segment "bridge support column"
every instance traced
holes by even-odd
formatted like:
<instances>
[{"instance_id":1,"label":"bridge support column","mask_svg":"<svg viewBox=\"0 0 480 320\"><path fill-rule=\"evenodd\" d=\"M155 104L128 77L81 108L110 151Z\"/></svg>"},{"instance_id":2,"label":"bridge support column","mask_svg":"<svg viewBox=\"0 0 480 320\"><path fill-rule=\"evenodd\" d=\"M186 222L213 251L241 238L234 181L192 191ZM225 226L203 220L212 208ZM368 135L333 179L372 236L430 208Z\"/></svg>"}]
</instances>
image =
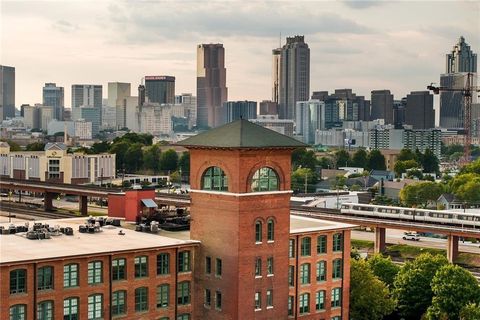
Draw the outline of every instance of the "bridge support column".
<instances>
[{"instance_id":1,"label":"bridge support column","mask_svg":"<svg viewBox=\"0 0 480 320\"><path fill-rule=\"evenodd\" d=\"M386 230L385 228L377 227L375 229L375 233L374 252L377 253L381 253L385 252L386 248Z\"/></svg>"},{"instance_id":2,"label":"bridge support column","mask_svg":"<svg viewBox=\"0 0 480 320\"><path fill-rule=\"evenodd\" d=\"M447 257L448 261L452 263L457 259L458 255L458 246L459 238L458 236L450 235L449 234L447 241Z\"/></svg>"},{"instance_id":3,"label":"bridge support column","mask_svg":"<svg viewBox=\"0 0 480 320\"><path fill-rule=\"evenodd\" d=\"M87 216L88 212L88 205L87 196L79 196L79 210L81 215L83 216Z\"/></svg>"},{"instance_id":4,"label":"bridge support column","mask_svg":"<svg viewBox=\"0 0 480 320\"><path fill-rule=\"evenodd\" d=\"M44 210L47 211L52 211L53 209L53 200L55 195L53 193L45 192L44 197Z\"/></svg>"}]
</instances>

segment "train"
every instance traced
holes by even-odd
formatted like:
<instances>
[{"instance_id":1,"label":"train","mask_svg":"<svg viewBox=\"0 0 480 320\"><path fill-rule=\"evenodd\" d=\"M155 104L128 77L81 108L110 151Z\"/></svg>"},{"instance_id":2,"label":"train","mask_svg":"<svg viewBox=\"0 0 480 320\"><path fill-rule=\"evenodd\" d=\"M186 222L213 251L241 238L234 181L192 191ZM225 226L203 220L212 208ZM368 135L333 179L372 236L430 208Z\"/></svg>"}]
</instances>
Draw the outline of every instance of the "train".
<instances>
[{"instance_id":1,"label":"train","mask_svg":"<svg viewBox=\"0 0 480 320\"><path fill-rule=\"evenodd\" d=\"M375 205L352 203L343 203L340 210L341 214L360 216L395 219L406 221L419 222L424 222L447 225L453 225L461 227L476 228L480 228L480 209L478 213L464 213L448 211L411 208Z\"/></svg>"}]
</instances>

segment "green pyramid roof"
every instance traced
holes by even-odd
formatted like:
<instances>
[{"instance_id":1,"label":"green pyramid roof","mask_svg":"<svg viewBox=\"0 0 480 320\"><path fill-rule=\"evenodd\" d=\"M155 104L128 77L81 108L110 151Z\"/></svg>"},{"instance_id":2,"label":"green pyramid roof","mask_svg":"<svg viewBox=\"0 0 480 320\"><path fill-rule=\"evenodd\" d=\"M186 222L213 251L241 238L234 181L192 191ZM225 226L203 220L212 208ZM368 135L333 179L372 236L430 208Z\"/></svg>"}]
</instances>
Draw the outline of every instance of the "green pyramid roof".
<instances>
[{"instance_id":1,"label":"green pyramid roof","mask_svg":"<svg viewBox=\"0 0 480 320\"><path fill-rule=\"evenodd\" d=\"M241 119L202 133L177 143L177 145L188 147L226 148L290 148L307 147L304 143L292 138L243 119Z\"/></svg>"}]
</instances>

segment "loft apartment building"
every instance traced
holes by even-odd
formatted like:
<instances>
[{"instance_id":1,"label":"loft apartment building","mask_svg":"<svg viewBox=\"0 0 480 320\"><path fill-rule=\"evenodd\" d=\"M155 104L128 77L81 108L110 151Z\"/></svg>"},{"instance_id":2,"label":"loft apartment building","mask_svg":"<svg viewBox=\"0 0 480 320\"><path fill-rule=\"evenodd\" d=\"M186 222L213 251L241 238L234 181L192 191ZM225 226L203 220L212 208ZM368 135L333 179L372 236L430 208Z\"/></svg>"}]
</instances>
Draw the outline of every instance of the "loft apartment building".
<instances>
[{"instance_id":1,"label":"loft apartment building","mask_svg":"<svg viewBox=\"0 0 480 320\"><path fill-rule=\"evenodd\" d=\"M295 140L242 119L179 142L191 151L191 202L190 206L191 222L190 231L176 232L160 231L160 235L140 233L118 227L105 227L103 232L83 234L72 237L62 235L39 241L24 240L20 235L4 235L8 249L0 258L0 273L3 279L0 291L2 295L0 318L31 319L35 313L38 319L64 318L69 319L160 319L164 320L215 319L314 319L337 320L349 318L350 254L350 230L355 226L290 215L290 191L291 151L304 145ZM109 216L118 216L133 197L116 194L109 199Z\"/></svg>"}]
</instances>

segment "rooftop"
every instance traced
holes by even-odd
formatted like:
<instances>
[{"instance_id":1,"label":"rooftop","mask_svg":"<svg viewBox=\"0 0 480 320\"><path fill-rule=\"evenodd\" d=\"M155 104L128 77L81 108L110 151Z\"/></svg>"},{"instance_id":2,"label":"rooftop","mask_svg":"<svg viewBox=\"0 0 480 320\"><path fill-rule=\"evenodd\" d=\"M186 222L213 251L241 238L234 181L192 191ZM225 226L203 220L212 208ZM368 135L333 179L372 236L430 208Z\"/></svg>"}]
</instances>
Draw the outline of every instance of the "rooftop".
<instances>
[{"instance_id":1,"label":"rooftop","mask_svg":"<svg viewBox=\"0 0 480 320\"><path fill-rule=\"evenodd\" d=\"M349 224L330 221L322 220L312 218L290 215L290 234L298 234L316 232L322 231L326 232L330 231L351 229L357 227L356 225Z\"/></svg>"},{"instance_id":2,"label":"rooftop","mask_svg":"<svg viewBox=\"0 0 480 320\"><path fill-rule=\"evenodd\" d=\"M177 143L177 145L188 147L225 148L292 148L307 147L304 143L292 138L243 119L241 119L202 133L184 140Z\"/></svg>"}]
</instances>

